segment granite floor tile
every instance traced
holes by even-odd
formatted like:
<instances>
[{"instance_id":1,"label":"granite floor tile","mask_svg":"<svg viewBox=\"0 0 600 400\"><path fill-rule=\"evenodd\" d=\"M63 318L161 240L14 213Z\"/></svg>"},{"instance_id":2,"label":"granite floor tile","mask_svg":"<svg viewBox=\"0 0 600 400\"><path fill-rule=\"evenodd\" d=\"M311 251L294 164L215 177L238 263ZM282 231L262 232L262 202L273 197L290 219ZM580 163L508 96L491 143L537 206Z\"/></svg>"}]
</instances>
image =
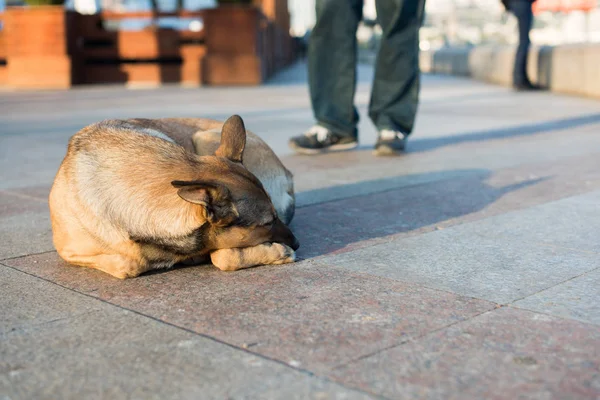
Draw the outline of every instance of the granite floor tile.
<instances>
[{"instance_id":1,"label":"granite floor tile","mask_svg":"<svg viewBox=\"0 0 600 400\"><path fill-rule=\"evenodd\" d=\"M46 281L31 276L0 264L0 323L0 332L5 332L62 319L91 312L100 308L101 302L55 285Z\"/></svg>"},{"instance_id":2,"label":"granite floor tile","mask_svg":"<svg viewBox=\"0 0 600 400\"><path fill-rule=\"evenodd\" d=\"M26 192L19 192L13 193L0 190L0 260L7 258L48 251L53 249L49 214L47 201L40 198L38 189L31 188L33 195Z\"/></svg>"},{"instance_id":3,"label":"granite floor tile","mask_svg":"<svg viewBox=\"0 0 600 400\"><path fill-rule=\"evenodd\" d=\"M389 398L408 399L582 399L596 400L600 395L600 327L511 308L500 308L422 338L382 352L338 369L332 375L338 381L383 395Z\"/></svg>"},{"instance_id":4,"label":"granite floor tile","mask_svg":"<svg viewBox=\"0 0 600 400\"><path fill-rule=\"evenodd\" d=\"M283 162L294 172L296 179L295 186L299 192L326 188L344 183L395 177L399 175L408 175L429 174L443 171L484 169L495 170L537 163L545 164L577 157L588 157L599 152L600 138L596 133L600 124L596 124L577 129L575 134L572 130L535 134L522 137L493 138L470 142L463 142L452 135L429 139L416 137L409 141L408 152L400 158L382 159L371 155L371 147L348 153L328 154L320 157L327 160L319 161L306 157L284 157ZM418 150L419 142L423 143L422 150ZM319 167L320 163L328 167ZM485 137L485 130L481 134Z\"/></svg>"},{"instance_id":5,"label":"granite floor tile","mask_svg":"<svg viewBox=\"0 0 600 400\"><path fill-rule=\"evenodd\" d=\"M35 254L54 250L52 242L52 235L49 215L47 213L28 214L1 220L0 223L0 238L3 238L0 242L0 260L10 258L23 256L29 254Z\"/></svg>"},{"instance_id":6,"label":"granite floor tile","mask_svg":"<svg viewBox=\"0 0 600 400\"><path fill-rule=\"evenodd\" d=\"M593 191L600 189L600 171L597 167L597 154L584 157L576 157L550 163L532 164L495 171L478 170L448 171L444 174L402 175L393 178L339 185L327 189L305 192L309 194L319 192L317 198L356 196L299 208L291 226L303 244L298 253L303 258L348 251L401 237L411 236L450 226L471 222ZM298 193L298 199L302 198L305 193ZM331 223L331 221L343 221L344 223Z\"/></svg>"},{"instance_id":7,"label":"granite floor tile","mask_svg":"<svg viewBox=\"0 0 600 400\"><path fill-rule=\"evenodd\" d=\"M487 181L488 185L498 188L514 186L528 182L535 182L535 184L523 185L520 190L510 191L497 202L503 212L511 211L558 200L569 197L594 191L600 189L600 171L597 167L599 154L591 154L586 156L580 156L543 163L535 163L522 165L515 167L496 170Z\"/></svg>"},{"instance_id":8,"label":"granite floor tile","mask_svg":"<svg viewBox=\"0 0 600 400\"><path fill-rule=\"evenodd\" d=\"M67 135L61 128L54 132L38 133L24 127L27 132L22 134L11 134L0 128L0 189L25 188L23 187L50 185L54 178L61 162L66 153L68 138L77 131L71 129Z\"/></svg>"},{"instance_id":9,"label":"granite floor tile","mask_svg":"<svg viewBox=\"0 0 600 400\"><path fill-rule=\"evenodd\" d=\"M267 267L227 274L208 266L185 268L123 282L96 271L64 265L54 252L4 261L14 267L74 289L70 291L13 270L2 271L2 323L11 328L0 332L0 397L19 398L366 398L361 394L299 371L298 367L330 374L350 386L392 397L471 398L598 398L598 326L534 313L520 309L502 309L488 313L496 304L421 286L419 282L502 301L535 292L518 306L594 322L596 280L592 272L548 290L542 290L593 268L598 261L596 197L552 204L522 216L512 213L496 220L492 216L599 189L600 119L597 101L540 93L518 97L506 89L467 80L424 75L422 110L404 157L382 159L370 155L376 132L368 118L360 118L361 147L356 151L313 157L284 157L284 162L295 174L300 209L294 227L303 244L298 255L305 258L352 251L340 269L314 260L281 267ZM100 87L38 93L0 93L0 183L3 193L21 199L0 203L0 260L52 249L48 212L43 200L65 153L68 138L84 125L107 118L197 116L224 119L235 113L243 116L247 127L262 136L280 156L291 153L286 140L311 125L304 64L297 65L265 86L254 88L206 88L199 90L168 86L141 92L118 87ZM356 100L360 114L366 115L373 68L360 66ZM230 347L194 333L208 335L247 350ZM377 243L378 252L366 253L357 250ZM289 365L275 362L250 352L260 353ZM557 302L548 306L545 295ZM160 320L186 328L181 330Z\"/></svg>"},{"instance_id":10,"label":"granite floor tile","mask_svg":"<svg viewBox=\"0 0 600 400\"><path fill-rule=\"evenodd\" d=\"M0 397L10 399L162 399L166 398L189 399L221 399L225 398L264 399L368 399L370 396L257 356L120 308L4 266L0 266L0 324Z\"/></svg>"},{"instance_id":11,"label":"granite floor tile","mask_svg":"<svg viewBox=\"0 0 600 400\"><path fill-rule=\"evenodd\" d=\"M299 208L321 203L361 196L403 188L447 180L461 178L483 179L491 174L489 171L482 169L469 169L465 170L459 170L441 171L418 174L401 175L393 176L386 178L366 180L360 180L350 172L345 179L338 179L333 182L331 186L318 189L302 191L296 194L296 206ZM303 176L299 174L298 179L302 180Z\"/></svg>"},{"instance_id":12,"label":"granite floor tile","mask_svg":"<svg viewBox=\"0 0 600 400\"><path fill-rule=\"evenodd\" d=\"M491 186L485 182L491 176L491 172L475 174L464 178L451 179L360 196L298 209L291 225L302 246L297 254L301 257L312 257L334 252L352 249L352 244L366 240L383 238L400 233L405 233L452 220L459 220L477 212L483 211L508 193L520 190L539 183L539 178L501 187Z\"/></svg>"},{"instance_id":13,"label":"granite floor tile","mask_svg":"<svg viewBox=\"0 0 600 400\"><path fill-rule=\"evenodd\" d=\"M600 259L597 254L577 251L549 246L543 246L505 237L501 240L486 237L476 232L472 225L480 223L493 226L497 223L494 217L486 220L453 227L443 230L397 240L350 252L321 258L321 262L352 271L412 282L504 304L509 303L530 295L600 266ZM514 213L514 218L519 218L519 213Z\"/></svg>"},{"instance_id":14,"label":"granite floor tile","mask_svg":"<svg viewBox=\"0 0 600 400\"><path fill-rule=\"evenodd\" d=\"M19 193L13 193L0 190L0 220L11 217L29 213L37 213L45 211L48 212L48 208L47 201L27 194Z\"/></svg>"},{"instance_id":15,"label":"granite floor tile","mask_svg":"<svg viewBox=\"0 0 600 400\"><path fill-rule=\"evenodd\" d=\"M0 260L4 259L55 250L52 243L52 234L49 214L47 210L40 212L28 212L6 218L0 218Z\"/></svg>"},{"instance_id":16,"label":"granite floor tile","mask_svg":"<svg viewBox=\"0 0 600 400\"><path fill-rule=\"evenodd\" d=\"M4 190L9 194L20 196L23 198L30 198L40 200L47 202L51 187L51 183L46 185L33 186Z\"/></svg>"},{"instance_id":17,"label":"granite floor tile","mask_svg":"<svg viewBox=\"0 0 600 400\"><path fill-rule=\"evenodd\" d=\"M302 399L311 398L334 399L367 399L372 397L367 395L292 369L279 364L124 310L107 309L1 334L0 390L6 398L17 400L42 399L224 399Z\"/></svg>"},{"instance_id":18,"label":"granite floor tile","mask_svg":"<svg viewBox=\"0 0 600 400\"><path fill-rule=\"evenodd\" d=\"M52 253L8 261L11 266L112 303L221 340L311 371L327 371L332 367L481 313L496 306L491 303L377 277L353 274L324 265L306 262L283 266L262 267L230 273L224 273L211 266L184 268L124 281L117 280L97 271L65 265Z\"/></svg>"},{"instance_id":19,"label":"granite floor tile","mask_svg":"<svg viewBox=\"0 0 600 400\"><path fill-rule=\"evenodd\" d=\"M519 192L528 194L525 196L518 196L518 200L523 203L522 208L543 196L544 200L549 201L595 190L600 187L600 172L597 168L599 153L567 158L539 163L531 163L492 171L487 169L448 169L419 173L406 171L402 166L400 158L396 160L396 165L378 165L380 177L376 179L361 180L350 168L341 169L339 174L346 173L331 182L328 187L297 192L296 201L298 207L310 206L318 203L391 190L461 178L478 179L485 179L487 184L499 190L504 187L508 188L521 184ZM349 167L358 163L362 166L367 160L352 162L353 154L346 157ZM296 175L296 181L307 179L302 172ZM389 171L390 170L396 175L385 178ZM514 193L507 189L506 194ZM532 185L524 185L527 181ZM330 168L329 165L321 168ZM471 194L476 196L477 192Z\"/></svg>"},{"instance_id":20,"label":"granite floor tile","mask_svg":"<svg viewBox=\"0 0 600 400\"><path fill-rule=\"evenodd\" d=\"M511 213L495 218L491 221L473 224L471 229L474 233L496 238L500 240L504 238L511 238L532 243L538 243L593 252L600 254L600 240L598 240L598 226L600 226L600 215L598 211L600 202L600 189L589 193L567 198L521 211Z\"/></svg>"},{"instance_id":21,"label":"granite floor tile","mask_svg":"<svg viewBox=\"0 0 600 400\"><path fill-rule=\"evenodd\" d=\"M521 308L532 310L600 325L600 269L596 269L566 282L534 294L515 303L514 306Z\"/></svg>"}]
</instances>

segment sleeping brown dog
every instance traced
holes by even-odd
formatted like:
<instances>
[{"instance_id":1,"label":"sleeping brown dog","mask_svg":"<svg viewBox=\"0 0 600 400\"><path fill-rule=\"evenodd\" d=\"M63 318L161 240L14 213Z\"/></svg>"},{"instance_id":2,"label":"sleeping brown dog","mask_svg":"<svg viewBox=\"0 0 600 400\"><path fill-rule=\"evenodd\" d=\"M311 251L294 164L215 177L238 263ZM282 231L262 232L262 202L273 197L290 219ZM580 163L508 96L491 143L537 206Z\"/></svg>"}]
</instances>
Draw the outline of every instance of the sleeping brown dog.
<instances>
[{"instance_id":1,"label":"sleeping brown dog","mask_svg":"<svg viewBox=\"0 0 600 400\"><path fill-rule=\"evenodd\" d=\"M271 199L280 219L287 225L291 222L295 209L295 199L292 173L286 168L273 151L261 138L250 131L246 131L246 142L242 164L260 180ZM149 134L170 140L182 146L187 150L202 156L214 155L220 144L223 122L210 119L194 118L164 118L162 119L133 119L126 121Z\"/></svg>"},{"instance_id":2,"label":"sleeping brown dog","mask_svg":"<svg viewBox=\"0 0 600 400\"><path fill-rule=\"evenodd\" d=\"M246 143L246 131L241 117L233 116L223 124L219 145L214 154L200 156L189 151L171 137L178 135L144 120L118 120L104 121L84 128L71 138L66 155L57 174L49 198L54 243L59 255L69 263L98 269L120 278L134 277L149 270L170 267L174 264L209 255L214 265L223 270L234 270L262 264L282 264L294 261L298 242L290 230L282 221L261 181L242 164Z\"/></svg>"}]
</instances>

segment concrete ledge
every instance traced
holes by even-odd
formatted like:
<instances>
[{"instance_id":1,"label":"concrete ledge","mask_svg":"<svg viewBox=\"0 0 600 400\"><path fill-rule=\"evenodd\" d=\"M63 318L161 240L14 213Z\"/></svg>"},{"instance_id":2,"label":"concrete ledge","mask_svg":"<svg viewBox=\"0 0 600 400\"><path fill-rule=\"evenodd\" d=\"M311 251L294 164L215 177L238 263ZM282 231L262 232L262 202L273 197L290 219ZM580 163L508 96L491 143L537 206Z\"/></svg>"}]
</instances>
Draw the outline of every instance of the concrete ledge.
<instances>
[{"instance_id":1,"label":"concrete ledge","mask_svg":"<svg viewBox=\"0 0 600 400\"><path fill-rule=\"evenodd\" d=\"M547 46L531 46L528 67L529 75L532 81L554 92L572 94L600 98L600 43L598 44L582 44L551 47ZM484 81L509 86L512 82L512 72L516 48L511 46L481 46L470 48L452 48L423 52L419 55L422 72L448 74L460 76L467 76Z\"/></svg>"}]
</instances>

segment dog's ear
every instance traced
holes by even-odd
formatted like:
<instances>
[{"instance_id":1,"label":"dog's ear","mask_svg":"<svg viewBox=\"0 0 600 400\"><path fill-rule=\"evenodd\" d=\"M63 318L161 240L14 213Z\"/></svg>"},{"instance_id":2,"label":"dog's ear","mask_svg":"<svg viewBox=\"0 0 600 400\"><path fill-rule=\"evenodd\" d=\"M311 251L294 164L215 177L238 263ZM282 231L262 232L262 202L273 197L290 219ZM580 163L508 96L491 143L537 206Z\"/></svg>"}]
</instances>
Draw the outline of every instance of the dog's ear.
<instances>
[{"instance_id":1,"label":"dog's ear","mask_svg":"<svg viewBox=\"0 0 600 400\"><path fill-rule=\"evenodd\" d=\"M172 181L171 184L178 189L177 194L183 199L191 203L203 206L210 214L215 203L221 203L230 199L230 191L223 185L215 182L203 181Z\"/></svg>"},{"instance_id":2,"label":"dog's ear","mask_svg":"<svg viewBox=\"0 0 600 400\"><path fill-rule=\"evenodd\" d=\"M246 142L246 132L243 120L239 115L233 115L225 121L222 129L220 145L219 146L215 153L216 156L228 158L229 160L240 163L242 162L242 157Z\"/></svg>"},{"instance_id":3,"label":"dog's ear","mask_svg":"<svg viewBox=\"0 0 600 400\"><path fill-rule=\"evenodd\" d=\"M183 200L200 206L199 210L206 221L215 226L229 226L239 215L235 207L233 206L231 194L227 187L217 182L211 181L171 181L172 185L178 189L177 193Z\"/></svg>"}]
</instances>

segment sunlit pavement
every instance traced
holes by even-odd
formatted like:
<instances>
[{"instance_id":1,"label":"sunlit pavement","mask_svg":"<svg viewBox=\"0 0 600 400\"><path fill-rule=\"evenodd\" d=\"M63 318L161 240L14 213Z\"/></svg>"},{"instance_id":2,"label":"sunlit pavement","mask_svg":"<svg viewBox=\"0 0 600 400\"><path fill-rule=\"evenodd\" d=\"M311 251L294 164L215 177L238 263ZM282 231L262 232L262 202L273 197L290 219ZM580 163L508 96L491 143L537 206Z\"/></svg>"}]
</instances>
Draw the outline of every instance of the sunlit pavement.
<instances>
[{"instance_id":1,"label":"sunlit pavement","mask_svg":"<svg viewBox=\"0 0 600 400\"><path fill-rule=\"evenodd\" d=\"M377 135L367 116L371 67L361 66L356 101L361 113L360 146L356 151L311 157L290 155L286 140L313 125L303 64L295 65L261 88L155 88L91 87L59 92L0 92L0 387L0 399L236 398L280 399L429 398L451 399L484 398L596 399L600 397L600 101L543 93L515 93L508 89L451 77L424 76L418 122L405 156L377 159L371 151ZM261 135L294 173L298 207L292 227L301 244L298 263L225 273L211 266L188 267L121 281L97 271L66 265L53 250L47 202L48 192L71 135L87 124L109 118L188 116L224 119L235 112L244 118L247 128Z\"/></svg>"}]
</instances>

